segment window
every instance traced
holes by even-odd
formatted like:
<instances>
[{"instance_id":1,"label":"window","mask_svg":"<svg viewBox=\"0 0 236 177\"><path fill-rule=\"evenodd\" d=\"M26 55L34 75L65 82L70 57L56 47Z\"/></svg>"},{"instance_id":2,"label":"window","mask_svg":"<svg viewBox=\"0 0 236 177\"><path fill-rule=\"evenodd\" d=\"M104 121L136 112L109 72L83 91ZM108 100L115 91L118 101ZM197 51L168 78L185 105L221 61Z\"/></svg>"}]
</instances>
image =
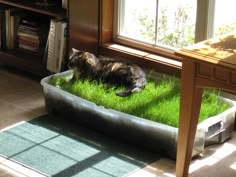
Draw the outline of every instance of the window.
<instances>
[{"instance_id":1,"label":"window","mask_svg":"<svg viewBox=\"0 0 236 177\"><path fill-rule=\"evenodd\" d=\"M177 48L181 48L214 36L221 35L219 34L236 31L236 20L232 14L236 4L236 0L227 0L227 2L220 0L146 0L116 0L115 27L114 39L122 43L133 45L152 50L158 50L172 51Z\"/></svg>"},{"instance_id":2,"label":"window","mask_svg":"<svg viewBox=\"0 0 236 177\"><path fill-rule=\"evenodd\" d=\"M236 32L236 20L235 13L236 1L234 0L222 1L224 0L216 0L214 15L215 19L214 21L213 32L214 32L213 35L216 36L217 36L228 33Z\"/></svg>"}]
</instances>

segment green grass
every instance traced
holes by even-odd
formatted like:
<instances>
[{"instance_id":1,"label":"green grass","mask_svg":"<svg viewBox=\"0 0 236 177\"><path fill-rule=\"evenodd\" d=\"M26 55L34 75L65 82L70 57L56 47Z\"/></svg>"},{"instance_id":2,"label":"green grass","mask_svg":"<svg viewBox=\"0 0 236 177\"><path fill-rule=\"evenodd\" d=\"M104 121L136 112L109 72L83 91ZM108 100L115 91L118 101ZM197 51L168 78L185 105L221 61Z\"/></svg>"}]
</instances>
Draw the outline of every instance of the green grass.
<instances>
[{"instance_id":1,"label":"green grass","mask_svg":"<svg viewBox=\"0 0 236 177\"><path fill-rule=\"evenodd\" d=\"M49 83L71 93L79 96L80 97L93 102L104 107L116 110L147 119L157 122L169 125L174 127L178 127L179 107L180 91L179 80L173 77L162 75L161 79L155 80L149 78L145 89L138 93L135 93L128 97L119 97L115 95L115 92L125 88L118 87L118 88L109 86L95 81L83 80L78 80L74 83L70 82L67 82L69 77L51 77ZM218 114L224 111L230 107L230 105L220 100L218 96L220 91L212 90L204 91L200 114L199 119L200 122L207 118Z\"/></svg>"}]
</instances>

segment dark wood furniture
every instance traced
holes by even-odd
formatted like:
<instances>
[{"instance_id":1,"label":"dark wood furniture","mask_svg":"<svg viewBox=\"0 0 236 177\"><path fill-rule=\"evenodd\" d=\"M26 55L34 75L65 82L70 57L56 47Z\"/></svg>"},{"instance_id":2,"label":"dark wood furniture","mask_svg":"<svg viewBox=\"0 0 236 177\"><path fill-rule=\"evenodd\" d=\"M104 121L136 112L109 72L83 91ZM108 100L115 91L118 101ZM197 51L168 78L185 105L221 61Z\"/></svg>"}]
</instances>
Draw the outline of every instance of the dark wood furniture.
<instances>
[{"instance_id":1,"label":"dark wood furniture","mask_svg":"<svg viewBox=\"0 0 236 177\"><path fill-rule=\"evenodd\" d=\"M188 171L191 159L192 149L195 136L198 119L200 108L203 89L208 87L211 88L215 88L231 92L236 92L236 35L232 34L233 35L228 35L218 38L210 39L194 45L185 49L182 49L176 52L177 55L182 57L183 61L181 77L181 86L180 119L179 124L178 145L177 150L176 173L176 177L184 177L188 176Z\"/></svg>"},{"instance_id":2,"label":"dark wood furniture","mask_svg":"<svg viewBox=\"0 0 236 177\"><path fill-rule=\"evenodd\" d=\"M51 73L46 69L45 61L43 61L43 56L34 55L33 53L29 52L23 52L18 50L14 50L0 49L0 63L6 65L15 67L28 72L32 73L41 77L45 76ZM57 18L59 19L66 18L66 10L61 7L55 6L48 6L37 5L34 1L26 0L0 0L0 6L3 5L9 5L10 7L14 7L24 9L28 11L31 11L35 13L35 15L39 14L43 14L48 16L51 18Z\"/></svg>"},{"instance_id":3,"label":"dark wood furniture","mask_svg":"<svg viewBox=\"0 0 236 177\"><path fill-rule=\"evenodd\" d=\"M88 51L94 54L98 55L99 37L99 15L100 11L99 7L100 3L99 0L71 0L69 3L69 49L74 48L80 49L81 50Z\"/></svg>"}]
</instances>

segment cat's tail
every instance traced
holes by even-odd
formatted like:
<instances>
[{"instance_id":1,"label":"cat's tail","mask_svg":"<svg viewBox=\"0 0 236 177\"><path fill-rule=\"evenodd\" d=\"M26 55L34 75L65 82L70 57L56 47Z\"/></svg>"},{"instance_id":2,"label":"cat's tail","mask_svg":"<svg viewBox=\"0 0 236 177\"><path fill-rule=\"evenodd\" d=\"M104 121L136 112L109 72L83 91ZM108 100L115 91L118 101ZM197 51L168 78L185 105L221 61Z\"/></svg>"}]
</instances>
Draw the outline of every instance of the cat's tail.
<instances>
[{"instance_id":1,"label":"cat's tail","mask_svg":"<svg viewBox=\"0 0 236 177\"><path fill-rule=\"evenodd\" d=\"M138 92L142 89L137 87L135 88L130 89L123 91L117 91L116 94L117 96L124 97L130 96L133 92Z\"/></svg>"},{"instance_id":2,"label":"cat's tail","mask_svg":"<svg viewBox=\"0 0 236 177\"><path fill-rule=\"evenodd\" d=\"M133 93L129 90L125 91L117 91L116 94L117 96L124 97L125 97L129 96Z\"/></svg>"}]
</instances>

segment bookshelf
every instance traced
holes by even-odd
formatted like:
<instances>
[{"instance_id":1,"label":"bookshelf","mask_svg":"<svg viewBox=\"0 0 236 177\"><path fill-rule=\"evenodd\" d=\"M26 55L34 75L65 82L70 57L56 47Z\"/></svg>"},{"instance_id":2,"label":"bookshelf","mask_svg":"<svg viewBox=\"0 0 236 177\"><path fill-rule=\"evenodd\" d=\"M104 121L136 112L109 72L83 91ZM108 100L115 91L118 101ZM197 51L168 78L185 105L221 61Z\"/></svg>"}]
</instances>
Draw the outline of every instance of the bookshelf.
<instances>
[{"instance_id":1,"label":"bookshelf","mask_svg":"<svg viewBox=\"0 0 236 177\"><path fill-rule=\"evenodd\" d=\"M2 47L0 50L0 63L4 65L11 66L22 70L31 73L40 77L43 77L50 74L50 71L47 70L46 63L44 56L45 54L38 55L32 52L25 50L20 50L19 48L15 48L11 49ZM21 9L27 12L32 13L33 16L41 16L39 15L45 16L49 21L50 23L50 19L67 19L67 14L66 10L61 7L61 5L51 6L38 5L32 0L0 0L0 7L3 6L9 6L9 8L12 8Z\"/></svg>"},{"instance_id":2,"label":"bookshelf","mask_svg":"<svg viewBox=\"0 0 236 177\"><path fill-rule=\"evenodd\" d=\"M52 17L61 18L65 18L66 16L66 10L60 7L50 6L46 7L48 6L39 5L35 4L33 0L0 0L0 5L3 4L9 5L15 7L20 8L31 11L47 15Z\"/></svg>"}]
</instances>

